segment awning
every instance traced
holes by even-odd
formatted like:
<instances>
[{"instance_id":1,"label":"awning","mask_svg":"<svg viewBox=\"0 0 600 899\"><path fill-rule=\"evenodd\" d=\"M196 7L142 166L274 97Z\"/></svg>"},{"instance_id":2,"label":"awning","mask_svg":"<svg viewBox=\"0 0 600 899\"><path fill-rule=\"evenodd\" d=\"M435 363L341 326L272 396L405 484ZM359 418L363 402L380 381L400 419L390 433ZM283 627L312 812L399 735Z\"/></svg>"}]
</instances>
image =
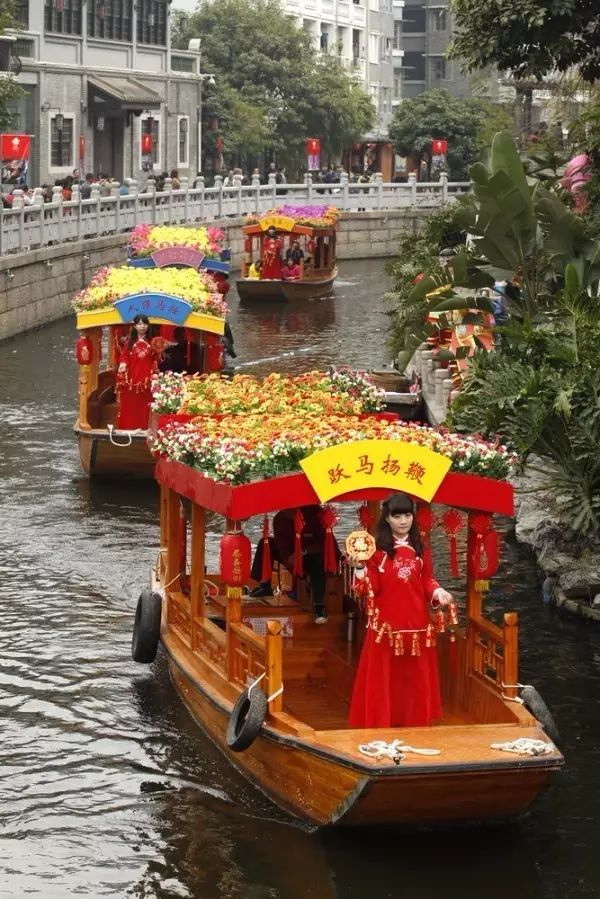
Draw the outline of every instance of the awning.
<instances>
[{"instance_id":1,"label":"awning","mask_svg":"<svg viewBox=\"0 0 600 899\"><path fill-rule=\"evenodd\" d=\"M88 78L89 88L117 102L123 109L136 111L140 111L146 108L159 108L162 102L160 95L135 78L126 76L96 76Z\"/></svg>"}]
</instances>

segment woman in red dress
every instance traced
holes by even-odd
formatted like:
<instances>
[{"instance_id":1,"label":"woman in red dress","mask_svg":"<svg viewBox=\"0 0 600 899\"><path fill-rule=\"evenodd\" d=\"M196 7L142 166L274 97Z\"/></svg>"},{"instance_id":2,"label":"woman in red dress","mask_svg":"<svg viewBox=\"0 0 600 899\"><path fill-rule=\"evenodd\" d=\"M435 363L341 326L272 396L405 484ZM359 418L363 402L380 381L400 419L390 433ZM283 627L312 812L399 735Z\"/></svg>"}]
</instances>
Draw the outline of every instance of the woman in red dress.
<instances>
[{"instance_id":1,"label":"woman in red dress","mask_svg":"<svg viewBox=\"0 0 600 899\"><path fill-rule=\"evenodd\" d=\"M148 425L149 407L152 399L151 388L152 377L157 369L159 354L150 344L150 321L145 315L137 314L133 321L133 326L129 339L123 348L120 355L117 379L119 402L118 428L122 430L146 429Z\"/></svg>"},{"instance_id":2,"label":"woman in red dress","mask_svg":"<svg viewBox=\"0 0 600 899\"><path fill-rule=\"evenodd\" d=\"M277 237L277 233L275 228L271 225L268 229L262 245L262 262L261 279L271 279L280 280L282 275L281 266L281 252L283 245L282 240Z\"/></svg>"},{"instance_id":3,"label":"woman in red dress","mask_svg":"<svg viewBox=\"0 0 600 899\"><path fill-rule=\"evenodd\" d=\"M354 728L406 727L428 725L441 716L441 703L436 649L428 609L447 605L453 597L439 585L433 576L430 551L423 547L415 520L413 500L405 493L397 493L384 502L376 536L377 550L364 569L357 568L359 592L367 597L368 629L355 681L350 709L349 724Z\"/></svg>"}]
</instances>

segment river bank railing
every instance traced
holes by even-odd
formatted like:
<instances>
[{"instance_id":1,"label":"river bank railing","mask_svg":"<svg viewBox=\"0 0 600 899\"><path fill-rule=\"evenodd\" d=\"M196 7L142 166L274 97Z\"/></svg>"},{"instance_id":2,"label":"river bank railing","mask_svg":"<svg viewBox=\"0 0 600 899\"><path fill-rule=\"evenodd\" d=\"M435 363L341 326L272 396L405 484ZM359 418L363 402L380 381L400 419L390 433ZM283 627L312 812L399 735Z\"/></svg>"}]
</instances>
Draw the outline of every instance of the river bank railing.
<instances>
[{"instance_id":1,"label":"river bank railing","mask_svg":"<svg viewBox=\"0 0 600 899\"><path fill-rule=\"evenodd\" d=\"M166 179L164 191L157 191L153 179L149 180L145 192L140 192L135 181L128 182L128 193L122 194L120 184L111 181L109 186L92 185L91 197L82 201L79 186L74 184L71 200L65 200L61 186L52 187L52 201L44 202L42 188L36 188L31 197L25 197L20 189L13 190L12 208L0 208L0 256L90 238L127 232L139 224L181 224L197 222L211 222L254 214L263 214L273 207L285 204L296 205L332 204L346 212L378 212L396 210L435 209L451 201L468 189L468 183L449 182L444 174L438 182L418 182L410 175L407 183L386 183L378 176L368 184L350 183L345 175L339 183L328 185L313 182L308 174L302 184L277 184L273 177L268 184L260 184L256 177L251 185L242 185L240 179L234 179L234 184L225 186L221 177L217 176L213 187L205 187L201 177L190 188L184 178L179 189L173 190L170 178Z\"/></svg>"}]
</instances>

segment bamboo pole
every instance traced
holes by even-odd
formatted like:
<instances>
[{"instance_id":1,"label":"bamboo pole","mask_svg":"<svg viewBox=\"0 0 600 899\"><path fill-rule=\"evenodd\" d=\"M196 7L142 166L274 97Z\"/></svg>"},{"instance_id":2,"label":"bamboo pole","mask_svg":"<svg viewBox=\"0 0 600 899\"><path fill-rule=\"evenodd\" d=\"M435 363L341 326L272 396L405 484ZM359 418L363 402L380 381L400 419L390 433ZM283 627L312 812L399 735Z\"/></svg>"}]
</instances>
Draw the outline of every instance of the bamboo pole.
<instances>
[{"instance_id":1,"label":"bamboo pole","mask_svg":"<svg viewBox=\"0 0 600 899\"><path fill-rule=\"evenodd\" d=\"M518 682L518 614L514 612L505 614L503 619L504 643L504 683L510 685L516 685ZM506 686L503 691L509 697L514 698L517 694L517 689L512 686Z\"/></svg>"}]
</instances>

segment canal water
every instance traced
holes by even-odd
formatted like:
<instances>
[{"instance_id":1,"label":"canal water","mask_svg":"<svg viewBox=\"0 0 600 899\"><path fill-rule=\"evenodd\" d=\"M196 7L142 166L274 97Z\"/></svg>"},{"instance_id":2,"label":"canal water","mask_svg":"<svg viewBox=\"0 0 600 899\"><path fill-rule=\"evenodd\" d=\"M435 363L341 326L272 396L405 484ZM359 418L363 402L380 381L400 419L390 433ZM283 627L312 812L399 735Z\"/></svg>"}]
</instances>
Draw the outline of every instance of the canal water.
<instances>
[{"instance_id":1,"label":"canal water","mask_svg":"<svg viewBox=\"0 0 600 899\"><path fill-rule=\"evenodd\" d=\"M521 822L500 827L412 833L395 829L322 833L301 828L234 772L192 722L171 686L163 658L149 668L130 661L131 616L157 551L157 494L153 484L92 482L81 475L73 432L76 382L73 322L65 319L0 346L0 593L2 613L0 665L0 897L197 897L203 899L362 899L366 896L429 899L561 899L600 896L600 854L596 848L600 770L596 749L600 712L600 632L560 617L543 605L533 564L508 540L502 569L489 598L493 610L517 609L522 624L522 681L536 683L555 714L567 759L566 771ZM333 298L299 304L238 307L234 296L232 320L240 370L258 373L299 371L336 362L367 366L384 362L387 319L380 296L388 286L380 262L343 262ZM447 550L439 545L437 571L447 582Z\"/></svg>"}]
</instances>

